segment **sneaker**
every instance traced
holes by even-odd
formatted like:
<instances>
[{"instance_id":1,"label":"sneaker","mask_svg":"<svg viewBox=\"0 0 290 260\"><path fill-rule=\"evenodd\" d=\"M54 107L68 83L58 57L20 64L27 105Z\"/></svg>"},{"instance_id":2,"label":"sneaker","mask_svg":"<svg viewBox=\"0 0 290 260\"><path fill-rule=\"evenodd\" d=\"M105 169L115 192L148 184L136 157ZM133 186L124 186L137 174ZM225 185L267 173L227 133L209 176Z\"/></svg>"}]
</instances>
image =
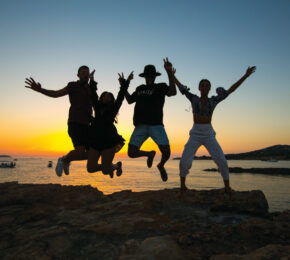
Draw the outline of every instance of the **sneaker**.
<instances>
[{"instance_id":1,"label":"sneaker","mask_svg":"<svg viewBox=\"0 0 290 260\"><path fill-rule=\"evenodd\" d=\"M62 161L64 173L67 175L69 175L69 171L70 163Z\"/></svg>"},{"instance_id":2,"label":"sneaker","mask_svg":"<svg viewBox=\"0 0 290 260\"><path fill-rule=\"evenodd\" d=\"M120 160L117 164L116 174L118 177L122 175L122 163Z\"/></svg>"},{"instance_id":3,"label":"sneaker","mask_svg":"<svg viewBox=\"0 0 290 260\"><path fill-rule=\"evenodd\" d=\"M63 164L62 157L61 157L59 158L58 159L57 164L55 169L56 175L60 177L62 176L63 168L64 167Z\"/></svg>"},{"instance_id":4,"label":"sneaker","mask_svg":"<svg viewBox=\"0 0 290 260\"><path fill-rule=\"evenodd\" d=\"M153 163L154 158L156 153L155 151L151 151L149 157L148 155L147 164L148 168L151 168Z\"/></svg>"},{"instance_id":5,"label":"sneaker","mask_svg":"<svg viewBox=\"0 0 290 260\"><path fill-rule=\"evenodd\" d=\"M163 165L162 167L159 163L157 166L157 167L160 173L161 177L161 179L165 182L166 182L168 178L167 173Z\"/></svg>"}]
</instances>

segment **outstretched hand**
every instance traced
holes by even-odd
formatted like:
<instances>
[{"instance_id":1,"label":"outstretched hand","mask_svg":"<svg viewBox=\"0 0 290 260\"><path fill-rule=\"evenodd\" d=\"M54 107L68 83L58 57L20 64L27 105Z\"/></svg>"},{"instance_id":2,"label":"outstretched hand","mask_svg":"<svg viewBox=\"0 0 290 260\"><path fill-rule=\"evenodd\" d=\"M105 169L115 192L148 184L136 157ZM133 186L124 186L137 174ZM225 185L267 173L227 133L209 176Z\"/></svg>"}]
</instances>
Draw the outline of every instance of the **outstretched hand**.
<instances>
[{"instance_id":1,"label":"outstretched hand","mask_svg":"<svg viewBox=\"0 0 290 260\"><path fill-rule=\"evenodd\" d=\"M40 83L36 82L35 81L31 76L30 78L26 78L25 83L28 84L24 87L29 88L35 91L39 92L42 88Z\"/></svg>"},{"instance_id":2,"label":"outstretched hand","mask_svg":"<svg viewBox=\"0 0 290 260\"><path fill-rule=\"evenodd\" d=\"M248 67L248 68L245 74L246 74L247 78L249 76L256 71L256 66L251 66L253 67Z\"/></svg>"},{"instance_id":3,"label":"outstretched hand","mask_svg":"<svg viewBox=\"0 0 290 260\"><path fill-rule=\"evenodd\" d=\"M167 72L172 72L172 64L168 59L168 58L164 59L163 58L164 63L164 67Z\"/></svg>"},{"instance_id":4,"label":"outstretched hand","mask_svg":"<svg viewBox=\"0 0 290 260\"><path fill-rule=\"evenodd\" d=\"M90 80L94 80L94 77L95 69L90 73L89 78Z\"/></svg>"}]
</instances>

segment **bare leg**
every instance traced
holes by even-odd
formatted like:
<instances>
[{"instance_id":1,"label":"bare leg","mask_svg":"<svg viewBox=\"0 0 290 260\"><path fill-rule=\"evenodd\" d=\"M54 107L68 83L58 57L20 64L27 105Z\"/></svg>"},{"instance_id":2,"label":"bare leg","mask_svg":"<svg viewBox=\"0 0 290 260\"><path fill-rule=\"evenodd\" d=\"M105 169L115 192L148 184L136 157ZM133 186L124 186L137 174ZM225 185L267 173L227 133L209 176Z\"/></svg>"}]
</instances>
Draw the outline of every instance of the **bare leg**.
<instances>
[{"instance_id":1,"label":"bare leg","mask_svg":"<svg viewBox=\"0 0 290 260\"><path fill-rule=\"evenodd\" d=\"M186 191L187 189L186 184L185 186L186 178L187 177L181 177L180 175L180 190L182 191Z\"/></svg>"},{"instance_id":2,"label":"bare leg","mask_svg":"<svg viewBox=\"0 0 290 260\"><path fill-rule=\"evenodd\" d=\"M137 146L130 144L129 143L128 150L128 155L130 158L147 157L147 164L148 168L151 168L153 161L154 157L156 153L155 151L144 151L140 150Z\"/></svg>"},{"instance_id":3,"label":"bare leg","mask_svg":"<svg viewBox=\"0 0 290 260\"><path fill-rule=\"evenodd\" d=\"M98 165L99 156L100 158L100 153L96 150L92 148L90 148L88 152L87 169L88 172L92 173L103 170L102 169L102 167L99 163Z\"/></svg>"},{"instance_id":4,"label":"bare leg","mask_svg":"<svg viewBox=\"0 0 290 260\"><path fill-rule=\"evenodd\" d=\"M62 161L66 163L70 163L71 161L86 160L87 160L88 156L88 152L86 150L84 146L78 146L74 148L76 149L69 152L69 153L62 158Z\"/></svg>"},{"instance_id":5,"label":"bare leg","mask_svg":"<svg viewBox=\"0 0 290 260\"><path fill-rule=\"evenodd\" d=\"M159 149L160 149L162 155L160 163L157 166L157 167L160 172L161 178L163 181L167 181L168 178L167 173L164 167L164 165L168 160L170 157L170 146L168 145L159 145Z\"/></svg>"},{"instance_id":6,"label":"bare leg","mask_svg":"<svg viewBox=\"0 0 290 260\"><path fill-rule=\"evenodd\" d=\"M113 177L113 172L114 168L112 164L113 159L115 155L115 147L109 149L107 149L102 152L102 170L103 174L109 174L112 179Z\"/></svg>"},{"instance_id":7,"label":"bare leg","mask_svg":"<svg viewBox=\"0 0 290 260\"><path fill-rule=\"evenodd\" d=\"M160 145L158 146L162 155L161 160L159 164L159 165L163 167L170 157L171 152L170 150L170 146L168 145Z\"/></svg>"},{"instance_id":8,"label":"bare leg","mask_svg":"<svg viewBox=\"0 0 290 260\"><path fill-rule=\"evenodd\" d=\"M185 184L186 180L186 177L184 177L180 176L180 190L178 196L179 199L181 199L184 195L187 190L187 188Z\"/></svg>"},{"instance_id":9,"label":"bare leg","mask_svg":"<svg viewBox=\"0 0 290 260\"><path fill-rule=\"evenodd\" d=\"M228 194L231 199L232 197L232 190L230 186L229 180L224 180L225 192L226 193Z\"/></svg>"}]
</instances>

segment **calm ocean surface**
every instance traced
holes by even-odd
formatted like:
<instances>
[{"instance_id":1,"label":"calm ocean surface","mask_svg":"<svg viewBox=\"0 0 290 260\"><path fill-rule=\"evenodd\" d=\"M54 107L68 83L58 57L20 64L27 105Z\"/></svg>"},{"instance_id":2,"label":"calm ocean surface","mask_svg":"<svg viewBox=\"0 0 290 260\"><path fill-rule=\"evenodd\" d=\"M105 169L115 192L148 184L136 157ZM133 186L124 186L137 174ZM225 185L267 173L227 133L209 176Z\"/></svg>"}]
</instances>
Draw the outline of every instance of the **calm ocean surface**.
<instances>
[{"instance_id":1,"label":"calm ocean surface","mask_svg":"<svg viewBox=\"0 0 290 260\"><path fill-rule=\"evenodd\" d=\"M56 183L64 185L90 185L97 188L106 194L128 189L135 191L154 190L168 188L179 187L179 182L178 167L179 161L175 160L169 160L166 166L169 178L166 183L162 182L156 165L159 161L157 157L152 168L146 168L146 159L134 159L122 158L123 166L123 176L111 178L100 173L88 173L86 170L86 162L72 162L70 170L70 175L60 177L56 176L54 169L56 164L57 158L18 158L16 168L10 169L0 168L0 182L18 181L20 183ZM241 174L233 173L231 176L231 185L233 189L242 191L259 189L263 191L267 198L270 207L270 211L278 211L290 209L290 176L280 176L257 174L249 174L245 173ZM208 168L216 168L215 164L211 161L195 161L187 179L187 184L188 188L202 190L220 188L224 186L220 175L216 172L204 172L203 169ZM275 163L269 162L255 161L233 160L228 162L230 167L241 167L245 168L258 167L280 167L290 168L290 161L280 161ZM49 159L53 161L53 168L47 167Z\"/></svg>"}]
</instances>

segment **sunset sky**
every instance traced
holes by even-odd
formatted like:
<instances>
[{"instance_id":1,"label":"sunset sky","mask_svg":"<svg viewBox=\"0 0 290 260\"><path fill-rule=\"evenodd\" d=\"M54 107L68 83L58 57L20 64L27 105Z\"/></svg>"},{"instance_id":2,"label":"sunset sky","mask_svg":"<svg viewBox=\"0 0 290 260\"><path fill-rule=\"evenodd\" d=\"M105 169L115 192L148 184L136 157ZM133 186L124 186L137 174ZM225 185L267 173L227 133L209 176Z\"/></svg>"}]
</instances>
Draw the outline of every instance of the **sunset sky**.
<instances>
[{"instance_id":1,"label":"sunset sky","mask_svg":"<svg viewBox=\"0 0 290 260\"><path fill-rule=\"evenodd\" d=\"M289 83L290 61L290 15L290 1L241 1L188 1L137 1L31 1L0 1L0 78L0 154L10 154L16 156L58 156L70 150L72 145L67 133L67 121L69 105L68 97L53 99L27 89L24 83L26 77L34 77L46 89L59 89L65 87L68 82L77 80L77 70L79 66L86 65L96 70L95 77L99 84L99 93L106 90L116 94L119 88L117 73L135 71L135 77L130 86L129 93L145 81L138 76L146 64L154 64L163 75L157 78L157 82L169 82L161 60L167 56L177 70L177 77L194 92L198 94L197 86L200 79L207 78L213 83L210 95L215 95L215 89L220 86L228 88L244 74L248 66L257 65L257 71L235 92L227 99L218 105L215 111L212 123L217 133L217 138L225 153L234 153L258 149L277 144L290 144L290 87ZM186 111L191 103L179 93L177 95L166 99L164 110L164 122L170 141L173 155L180 155L193 123L192 113ZM125 100L118 116L118 131L128 142L133 129L133 105L128 105ZM148 149L157 148L151 140L142 147ZM206 154L205 149L200 149L198 155ZM127 144L120 152L125 153L127 149Z\"/></svg>"}]
</instances>

